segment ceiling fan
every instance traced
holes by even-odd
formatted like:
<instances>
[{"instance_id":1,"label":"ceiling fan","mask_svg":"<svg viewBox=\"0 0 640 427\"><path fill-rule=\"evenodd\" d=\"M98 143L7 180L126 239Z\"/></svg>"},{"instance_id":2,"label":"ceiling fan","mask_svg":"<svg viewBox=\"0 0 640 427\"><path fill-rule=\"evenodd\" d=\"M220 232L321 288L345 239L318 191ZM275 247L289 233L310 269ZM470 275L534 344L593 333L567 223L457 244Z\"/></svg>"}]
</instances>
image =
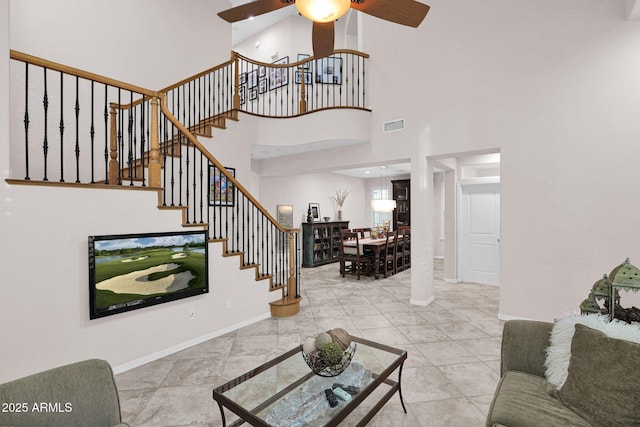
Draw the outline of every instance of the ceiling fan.
<instances>
[{"instance_id":1,"label":"ceiling fan","mask_svg":"<svg viewBox=\"0 0 640 427\"><path fill-rule=\"evenodd\" d=\"M255 0L250 2L218 13L221 18L231 23L243 20L277 10L281 8L295 4L300 14L313 22L313 29L312 40L314 57L319 58L331 55L334 49L334 22L345 14L351 8L388 21L411 27L418 27L431 7L414 0Z\"/></svg>"}]
</instances>

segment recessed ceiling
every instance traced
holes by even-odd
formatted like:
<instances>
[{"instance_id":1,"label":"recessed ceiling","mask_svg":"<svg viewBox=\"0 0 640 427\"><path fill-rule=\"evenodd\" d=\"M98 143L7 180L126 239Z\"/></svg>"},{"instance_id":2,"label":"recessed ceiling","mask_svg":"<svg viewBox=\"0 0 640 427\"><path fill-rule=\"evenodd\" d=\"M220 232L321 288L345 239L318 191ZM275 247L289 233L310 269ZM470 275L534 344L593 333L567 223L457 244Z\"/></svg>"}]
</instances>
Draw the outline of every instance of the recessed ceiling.
<instances>
[{"instance_id":1,"label":"recessed ceiling","mask_svg":"<svg viewBox=\"0 0 640 427\"><path fill-rule=\"evenodd\" d=\"M251 158L257 160L279 157L297 154L344 147L359 144L365 143L368 141L352 140L326 140L303 144L278 146L254 144L251 145Z\"/></svg>"},{"instance_id":2,"label":"recessed ceiling","mask_svg":"<svg viewBox=\"0 0 640 427\"><path fill-rule=\"evenodd\" d=\"M411 168L410 163L399 163L395 164L385 164L384 170L381 165L374 165L366 167L348 169L333 171L335 173L364 179L373 178L379 179L384 176L389 177L410 174Z\"/></svg>"}]
</instances>

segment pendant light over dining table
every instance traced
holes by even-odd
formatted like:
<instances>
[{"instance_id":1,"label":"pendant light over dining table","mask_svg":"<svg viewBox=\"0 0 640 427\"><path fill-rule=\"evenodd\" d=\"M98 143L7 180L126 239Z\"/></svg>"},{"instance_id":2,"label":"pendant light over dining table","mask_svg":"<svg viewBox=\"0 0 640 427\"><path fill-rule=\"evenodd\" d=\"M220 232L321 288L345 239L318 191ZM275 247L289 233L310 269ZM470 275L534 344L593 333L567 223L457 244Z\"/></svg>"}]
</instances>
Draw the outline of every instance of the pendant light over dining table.
<instances>
[{"instance_id":1,"label":"pendant light over dining table","mask_svg":"<svg viewBox=\"0 0 640 427\"><path fill-rule=\"evenodd\" d=\"M392 212L396 207L396 201L388 198L389 193L388 189L386 193L388 197L385 199L382 198L382 189L386 189L386 184L383 180L383 176L386 170L386 166L381 166L380 181L380 190L378 193L380 196L380 198L375 198L371 200L371 206L374 212Z\"/></svg>"}]
</instances>

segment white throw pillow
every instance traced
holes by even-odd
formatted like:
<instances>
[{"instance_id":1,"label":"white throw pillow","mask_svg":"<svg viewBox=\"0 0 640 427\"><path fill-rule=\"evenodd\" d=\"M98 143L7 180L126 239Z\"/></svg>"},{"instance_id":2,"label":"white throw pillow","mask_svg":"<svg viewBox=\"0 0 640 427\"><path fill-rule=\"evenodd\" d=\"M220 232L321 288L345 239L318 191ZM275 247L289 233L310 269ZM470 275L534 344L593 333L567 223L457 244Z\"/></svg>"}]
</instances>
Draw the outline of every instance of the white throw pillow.
<instances>
[{"instance_id":1,"label":"white throw pillow","mask_svg":"<svg viewBox=\"0 0 640 427\"><path fill-rule=\"evenodd\" d=\"M584 315L578 314L572 314L556 321L551 332L550 346L546 350L546 359L545 364L547 381L556 389L560 389L564 384L567 378L570 359L571 357L571 344L575 329L575 324L579 323L591 328L598 330L610 337L640 343L640 324L628 324L617 319L610 322L607 315L595 314Z\"/></svg>"}]
</instances>

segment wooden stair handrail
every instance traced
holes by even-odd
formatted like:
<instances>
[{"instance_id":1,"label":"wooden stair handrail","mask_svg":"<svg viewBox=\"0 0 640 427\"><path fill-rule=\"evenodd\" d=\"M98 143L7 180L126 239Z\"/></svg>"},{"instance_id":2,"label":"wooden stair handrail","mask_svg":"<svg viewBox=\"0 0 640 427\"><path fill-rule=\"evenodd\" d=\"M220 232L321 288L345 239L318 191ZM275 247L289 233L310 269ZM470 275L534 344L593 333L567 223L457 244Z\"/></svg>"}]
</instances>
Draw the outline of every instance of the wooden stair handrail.
<instances>
[{"instance_id":1,"label":"wooden stair handrail","mask_svg":"<svg viewBox=\"0 0 640 427\"><path fill-rule=\"evenodd\" d=\"M159 93L155 91L144 88L107 77L51 61L27 54L14 50L10 50L10 58L19 61L43 67L89 80L131 91L151 97L159 97Z\"/></svg>"},{"instance_id":2,"label":"wooden stair handrail","mask_svg":"<svg viewBox=\"0 0 640 427\"><path fill-rule=\"evenodd\" d=\"M161 93L165 93L189 82L195 80L208 74L223 68L232 64L235 59L234 52L231 53L231 59L223 63L210 68L194 75L186 78L178 82L157 91Z\"/></svg>"}]
</instances>

